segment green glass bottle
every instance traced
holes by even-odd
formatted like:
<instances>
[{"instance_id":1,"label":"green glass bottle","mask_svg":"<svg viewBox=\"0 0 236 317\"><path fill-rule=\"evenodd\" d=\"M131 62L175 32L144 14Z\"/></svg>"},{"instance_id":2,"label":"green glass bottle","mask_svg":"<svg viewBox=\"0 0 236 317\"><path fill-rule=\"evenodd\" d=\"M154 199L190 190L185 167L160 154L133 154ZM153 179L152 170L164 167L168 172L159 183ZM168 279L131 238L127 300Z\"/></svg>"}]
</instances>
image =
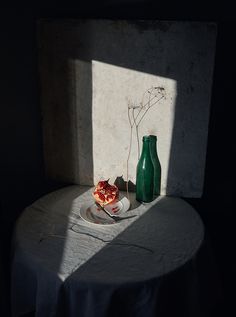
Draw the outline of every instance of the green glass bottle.
<instances>
[{"instance_id":1,"label":"green glass bottle","mask_svg":"<svg viewBox=\"0 0 236 317\"><path fill-rule=\"evenodd\" d=\"M143 144L141 156L138 163L136 173L136 199L141 202L150 202L153 200L154 196L154 169L151 157L150 150L150 137L146 136L143 136Z\"/></svg>"},{"instance_id":2,"label":"green glass bottle","mask_svg":"<svg viewBox=\"0 0 236 317\"><path fill-rule=\"evenodd\" d=\"M150 149L151 157L154 168L154 194L155 196L159 196L160 195L161 179L161 167L157 152L157 137L154 135L150 135Z\"/></svg>"}]
</instances>

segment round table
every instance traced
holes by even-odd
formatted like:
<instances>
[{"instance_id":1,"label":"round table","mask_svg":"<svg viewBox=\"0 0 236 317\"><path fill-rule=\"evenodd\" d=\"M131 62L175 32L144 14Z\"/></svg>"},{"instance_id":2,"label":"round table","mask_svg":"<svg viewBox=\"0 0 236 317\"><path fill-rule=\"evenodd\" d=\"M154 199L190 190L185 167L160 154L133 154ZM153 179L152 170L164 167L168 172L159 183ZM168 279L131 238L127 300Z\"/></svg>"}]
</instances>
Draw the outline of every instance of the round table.
<instances>
[{"instance_id":1,"label":"round table","mask_svg":"<svg viewBox=\"0 0 236 317\"><path fill-rule=\"evenodd\" d=\"M13 242L12 283L12 298L13 316L20 316L31 311L35 311L35 315L40 317L55 316L87 316L92 317L121 316L162 316L172 306L178 305L180 298L186 292L189 297L190 292L186 285L192 287L194 259L204 239L204 229L202 221L196 212L190 205L180 198L161 196L149 204L140 204L136 206L134 195L130 195L131 209L126 212L129 217L111 225L101 225L89 224L79 217L80 208L85 204L93 204L92 188L85 186L74 186L66 187L51 193L41 198L25 209L16 224ZM190 290L193 295L195 290ZM175 303L170 302L175 299Z\"/></svg>"}]
</instances>

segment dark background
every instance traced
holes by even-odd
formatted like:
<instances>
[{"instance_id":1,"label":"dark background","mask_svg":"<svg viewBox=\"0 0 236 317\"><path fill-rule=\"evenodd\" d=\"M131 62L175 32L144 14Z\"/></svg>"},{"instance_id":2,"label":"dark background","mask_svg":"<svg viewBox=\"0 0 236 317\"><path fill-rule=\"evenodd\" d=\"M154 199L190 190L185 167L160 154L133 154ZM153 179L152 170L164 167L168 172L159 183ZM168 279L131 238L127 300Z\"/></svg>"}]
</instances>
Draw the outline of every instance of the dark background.
<instances>
[{"instance_id":1,"label":"dark background","mask_svg":"<svg viewBox=\"0 0 236 317\"><path fill-rule=\"evenodd\" d=\"M233 108L235 104L235 62L236 54L234 45L235 37L235 20L233 14L234 10L227 2L211 5L206 2L195 2L191 1L183 3L177 1L174 5L169 2L134 0L97 1L95 4L88 0L86 4L63 7L45 7L37 5L33 8L11 7L0 8L0 39L1 43L0 58L0 80L1 84L0 105L0 148L1 152L0 171L0 312L0 316L10 316L10 301L9 297L10 281L11 237L15 222L24 208L38 198L48 192L64 185L47 180L44 173L40 103L40 89L37 62L37 18L98 18L151 19L185 21L212 21L217 23L218 30L214 77L213 82L209 131L206 163L204 193L202 199L189 199L188 201L196 208L203 220L210 239L213 252L219 273L221 286L223 291L223 301L216 307L215 316L229 315L230 310L233 306L233 281L235 268L234 255L234 239L233 195L235 191L234 144L234 133L235 121Z\"/></svg>"}]
</instances>

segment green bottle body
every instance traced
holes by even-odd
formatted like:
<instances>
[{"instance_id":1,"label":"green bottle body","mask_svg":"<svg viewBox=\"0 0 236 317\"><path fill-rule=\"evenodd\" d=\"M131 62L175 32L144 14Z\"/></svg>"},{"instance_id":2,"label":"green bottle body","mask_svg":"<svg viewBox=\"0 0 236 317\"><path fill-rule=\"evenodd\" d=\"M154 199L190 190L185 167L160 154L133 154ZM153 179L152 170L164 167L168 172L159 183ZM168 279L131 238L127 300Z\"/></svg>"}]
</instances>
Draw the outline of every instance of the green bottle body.
<instances>
[{"instance_id":1,"label":"green bottle body","mask_svg":"<svg viewBox=\"0 0 236 317\"><path fill-rule=\"evenodd\" d=\"M154 194L155 196L159 196L160 195L161 181L161 167L157 152L157 137L154 135L150 135L150 152L153 165L154 169Z\"/></svg>"},{"instance_id":2,"label":"green bottle body","mask_svg":"<svg viewBox=\"0 0 236 317\"><path fill-rule=\"evenodd\" d=\"M136 176L136 200L140 201L141 202L151 202L154 198L154 168L151 157L150 148L150 138L144 135L143 140L143 144L141 156L137 165Z\"/></svg>"}]
</instances>

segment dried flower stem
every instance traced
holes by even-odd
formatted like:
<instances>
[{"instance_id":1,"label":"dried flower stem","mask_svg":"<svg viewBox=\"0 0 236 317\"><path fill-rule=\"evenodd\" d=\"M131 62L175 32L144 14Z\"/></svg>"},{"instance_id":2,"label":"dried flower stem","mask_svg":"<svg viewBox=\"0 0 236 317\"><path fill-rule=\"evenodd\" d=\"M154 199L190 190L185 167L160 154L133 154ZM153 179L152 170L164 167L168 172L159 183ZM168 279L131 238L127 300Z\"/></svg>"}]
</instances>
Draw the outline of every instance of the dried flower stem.
<instances>
[{"instance_id":1,"label":"dried flower stem","mask_svg":"<svg viewBox=\"0 0 236 317\"><path fill-rule=\"evenodd\" d=\"M139 131L139 126L144 117L150 108L157 104L159 101L165 97L165 89L162 87L151 87L145 91L142 97L142 101L139 106L135 105L130 101L128 99L128 117L130 128L130 138L128 155L127 160L126 172L127 179L126 186L127 196L129 200L129 190L128 186L129 176L129 162L131 154L132 142L133 127L135 126L136 137L138 149L138 159L139 161L140 153ZM145 98L148 93L148 98L147 102L144 103ZM135 110L138 110L137 114L135 116ZM144 110L143 114L141 112ZM140 116L141 114L141 118L139 118Z\"/></svg>"},{"instance_id":2,"label":"dried flower stem","mask_svg":"<svg viewBox=\"0 0 236 317\"><path fill-rule=\"evenodd\" d=\"M131 153L132 143L132 136L133 124L131 124L130 110L128 107L128 116L130 127L130 137L129 150L127 160L127 170L126 168L127 176L126 174L127 178L126 187L127 195L128 200L129 198L128 182L129 176L129 161Z\"/></svg>"},{"instance_id":3,"label":"dried flower stem","mask_svg":"<svg viewBox=\"0 0 236 317\"><path fill-rule=\"evenodd\" d=\"M147 106L149 107L147 108L138 122L137 126L138 125L139 125L145 115L149 109L157 103L163 98L165 98L163 96L159 98L156 102L151 105Z\"/></svg>"},{"instance_id":4,"label":"dried flower stem","mask_svg":"<svg viewBox=\"0 0 236 317\"><path fill-rule=\"evenodd\" d=\"M138 133L138 126L136 122L136 119L134 113L134 109L132 109L133 124L135 125L136 137L137 139L138 151L137 155L138 153L138 161L139 159L140 151L140 147Z\"/></svg>"}]
</instances>

